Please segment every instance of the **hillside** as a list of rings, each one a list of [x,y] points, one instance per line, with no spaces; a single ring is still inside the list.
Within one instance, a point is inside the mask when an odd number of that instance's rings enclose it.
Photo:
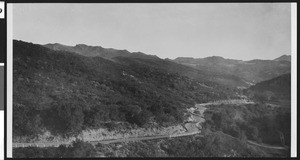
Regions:
[[[292,72],[291,71],[291,65],[290,61],[266,60],[257,60],[259,59],[247,61],[228,59],[222,57],[214,56],[213,57],[199,58],[193,59],[195,58],[190,58],[180,57],[173,60],[176,62],[184,65],[191,66],[201,71],[206,72],[211,72],[217,74],[223,74],[229,76],[235,76],[240,79],[246,84],[240,86],[238,87],[248,87],[262,81],[271,79],[280,75]]]
[[[285,101],[289,103],[287,104],[290,104],[291,98],[291,74],[289,73],[274,78],[269,80],[260,82],[253,86],[252,86],[248,89],[247,90],[247,94],[251,97],[255,97],[260,99],[261,100],[275,102],[281,102]]]
[[[13,136],[35,136],[43,132],[49,131],[53,134],[76,135],[83,129],[104,127],[112,129],[112,124],[119,122],[129,123],[131,125],[145,126],[156,123],[163,126],[181,123],[183,120],[183,111],[188,107],[197,103],[206,102],[215,100],[232,98],[236,97],[235,92],[232,90],[216,83],[201,78],[200,74],[195,69],[172,62],[150,56],[130,57],[122,57],[118,56],[114,57],[110,60],[97,56],[83,56],[79,54],[70,52],[53,50],[39,45],[18,41],[13,41],[14,53],[13,69],[14,86],[13,95],[14,131]]]

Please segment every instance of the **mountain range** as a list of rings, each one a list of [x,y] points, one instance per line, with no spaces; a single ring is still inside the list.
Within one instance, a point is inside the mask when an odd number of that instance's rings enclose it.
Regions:
[[[81,55],[91,57],[101,57],[107,59],[112,60],[116,57],[128,57],[135,58],[150,59],[153,61],[162,63],[159,65],[151,63],[156,67],[160,66],[165,69],[174,70],[179,73],[192,78],[200,80],[202,79],[235,88],[236,87],[242,88],[246,88],[258,82],[266,80],[271,79],[280,75],[285,74],[290,72],[291,68],[290,64],[290,60],[291,56],[285,55],[282,56],[273,60],[261,60],[257,59],[248,61],[237,60],[231,59],[226,59],[222,57],[216,56],[209,57],[203,58],[197,58],[179,57],[173,60],[169,59],[165,59],[165,61],[156,56],[152,55],[148,55],[144,53],[140,52],[130,52],[126,50],[119,50],[108,48],[104,48],[100,46],[89,46],[84,44],[80,44],[73,46],[68,46],[56,43],[52,44],[47,44],[43,46],[53,50],[60,51],[66,51],[80,54]],[[178,66],[170,62],[175,62],[189,67],[187,69],[182,66]],[[197,71],[191,69],[191,67],[197,70]]]
[[[213,57],[199,58],[190,58],[180,57],[173,60],[173,61],[184,65],[189,66],[201,71],[213,73],[218,74],[224,74],[228,76],[232,75],[238,77],[240,81],[245,84],[239,87],[248,87],[262,81],[268,80],[281,75],[291,72],[291,65],[290,61],[280,59],[286,59],[287,56],[282,56],[274,60],[261,60],[257,59],[248,61],[230,59],[226,59],[222,57],[214,56]]]

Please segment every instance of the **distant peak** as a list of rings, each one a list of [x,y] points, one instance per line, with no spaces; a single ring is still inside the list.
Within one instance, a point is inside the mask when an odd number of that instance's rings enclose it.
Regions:
[[[63,45],[59,43],[46,43],[48,44],[44,44],[47,45]]]
[[[278,58],[283,57],[290,57],[292,55],[288,55],[286,54],[281,56]]]
[[[86,49],[88,48],[93,49],[105,49],[101,46],[94,46],[83,44],[77,44],[73,47],[75,48],[79,48]]]
[[[76,46],[87,46],[89,45],[83,44],[76,44]]]
[[[203,58],[205,59],[213,61],[222,61],[226,59],[220,56],[212,56],[210,57]]]
[[[205,57],[208,58],[221,59],[226,59],[220,56],[212,56],[210,57]]]
[[[84,48],[91,47],[93,46],[89,46],[85,44],[77,44],[73,47],[78,48]]]
[[[285,55],[287,54],[283,55],[273,60],[276,61],[291,61],[291,55]]]
[[[173,60],[176,60],[187,59],[191,60],[195,59],[192,57],[178,57]]]
[[[66,46],[68,45],[64,45],[59,43],[49,43],[42,46],[50,46],[54,47],[61,46]]]

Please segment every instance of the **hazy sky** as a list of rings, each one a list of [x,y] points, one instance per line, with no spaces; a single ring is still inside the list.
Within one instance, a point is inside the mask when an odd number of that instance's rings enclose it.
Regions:
[[[212,3],[182,4],[13,4],[13,37],[16,39],[40,44],[53,43],[59,43],[67,45],[85,44],[97,46],[101,46],[105,48],[126,49],[131,52],[138,51],[148,54],[154,54],[162,58],[191,57],[199,58],[216,55],[226,58],[247,60],[254,59],[273,59],[285,54],[290,54],[291,50],[291,13],[290,4],[286,3],[253,3],[249,4],[245,3],[237,4],[233,3],[221,4]]]

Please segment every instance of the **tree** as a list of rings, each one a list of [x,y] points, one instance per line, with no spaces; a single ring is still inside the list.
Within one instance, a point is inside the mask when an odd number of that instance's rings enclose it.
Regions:
[[[149,120],[151,116],[151,112],[148,111],[148,110],[145,110],[141,111],[141,112],[137,114],[132,117],[133,122],[139,126],[142,126],[146,124]]]
[[[48,122],[48,126],[52,128],[52,129],[55,133],[62,134],[66,136],[76,135],[77,134],[81,131],[84,121],[84,115],[81,106],[77,106],[76,104],[68,103],[63,103],[61,104],[57,104],[52,107],[48,112],[48,114],[47,114],[49,118]]]
[[[21,135],[33,136],[33,137],[38,135],[41,131],[43,126],[42,125],[42,120],[38,112],[35,108],[27,106],[17,106],[13,108],[14,115],[13,118],[13,123],[14,135],[23,136]]]

